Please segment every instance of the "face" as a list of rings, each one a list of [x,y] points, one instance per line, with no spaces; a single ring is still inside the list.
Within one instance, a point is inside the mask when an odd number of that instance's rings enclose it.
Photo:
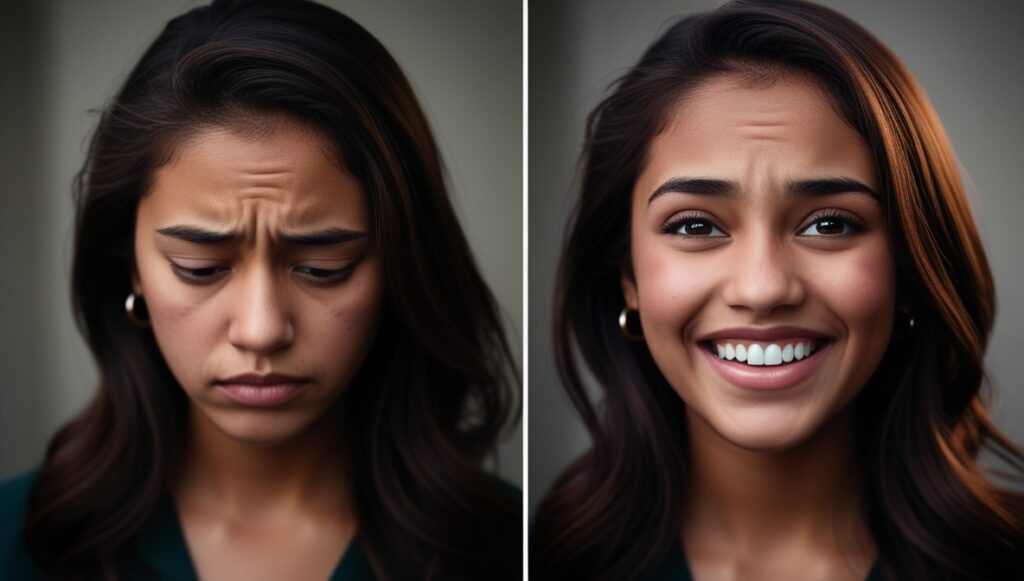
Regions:
[[[325,138],[293,121],[281,119],[269,135],[252,139],[226,129],[204,130],[180,146],[174,159],[156,171],[154,185],[139,204],[135,238],[137,273],[133,281],[135,292],[144,298],[157,343],[174,376],[189,397],[194,416],[209,422],[233,439],[254,443],[277,443],[296,437],[326,412],[358,371],[372,345],[382,302],[383,282],[380,260],[374,248],[368,199],[357,181],[337,164]]]
[[[631,268],[623,268],[623,289],[628,306],[638,309],[645,342],[661,372],[686,403],[692,429],[705,429],[744,449],[766,451],[791,448],[808,439],[847,406],[880,363],[891,335],[895,305],[895,270],[871,153],[864,139],[835,112],[823,92],[810,80],[791,74],[767,86],[752,86],[731,75],[712,78],[677,106],[667,128],[655,138],[633,192],[631,226]]]

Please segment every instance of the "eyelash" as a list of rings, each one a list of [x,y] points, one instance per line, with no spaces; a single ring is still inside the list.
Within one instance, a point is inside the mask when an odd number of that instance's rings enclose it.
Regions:
[[[321,286],[332,286],[345,282],[355,267],[354,263],[341,269],[321,269],[310,267],[296,267],[297,271],[313,284]],[[170,266],[173,273],[185,283],[195,285],[204,285],[212,283],[220,278],[219,274],[227,271],[230,269],[219,267],[209,267],[197,269],[185,268],[172,262]]]
[[[867,229],[860,219],[850,212],[834,208],[828,208],[818,212],[805,222],[800,228],[800,232],[804,232],[809,228],[825,220],[838,220],[851,230],[841,234],[821,234],[811,237],[826,238],[839,238],[861,233]],[[694,234],[682,234],[678,231],[687,224],[699,223],[708,225],[715,229],[721,230],[708,215],[702,212],[694,212],[690,211],[674,216],[662,227],[661,232],[686,238],[716,238],[725,236],[718,236]]]

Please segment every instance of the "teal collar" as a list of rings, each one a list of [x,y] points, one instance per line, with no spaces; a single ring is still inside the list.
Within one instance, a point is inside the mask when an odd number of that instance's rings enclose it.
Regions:
[[[167,496],[149,520],[136,536],[134,543],[137,559],[127,562],[128,574],[138,569],[156,573],[158,578],[173,581],[198,581],[198,577],[194,569],[180,523],[172,500]],[[350,544],[331,576],[329,581],[360,581],[373,579],[373,574],[368,561],[361,547],[358,536]],[[130,578],[135,578],[139,576],[126,575]]]

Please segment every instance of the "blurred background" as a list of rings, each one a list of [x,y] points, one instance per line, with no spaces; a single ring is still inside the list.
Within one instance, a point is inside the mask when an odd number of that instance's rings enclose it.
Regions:
[[[41,0],[20,3],[0,1],[0,223],[0,247],[4,255],[0,276],[0,480],[39,464],[51,435],[85,405],[95,390],[97,378],[93,362],[73,323],[68,286],[71,255],[73,209],[70,183],[84,160],[88,139],[99,117],[89,111],[107,104],[142,53],[171,18],[208,2],[193,0]],[[477,2],[470,0],[413,1],[320,0],[359,22],[383,43],[402,66],[427,112],[449,173],[454,205],[478,264],[503,310],[515,355],[521,362],[523,285],[522,258],[522,5],[517,1]],[[522,426],[515,427],[500,449],[499,474],[522,486]]]
[[[997,284],[998,315],[987,358],[991,379],[999,395],[994,414],[998,426],[1020,445],[1024,442],[1024,361],[1016,348],[1024,343],[1024,196],[1016,173],[1024,158],[1024,68],[1019,64],[1024,53],[1024,3],[1014,1],[962,2],[955,0],[825,0],[820,3],[834,8],[859,22],[889,46],[918,79],[938,113],[960,159],[976,219]],[[572,206],[576,162],[581,149],[585,116],[596,106],[607,86],[637,61],[644,50],[679,16],[712,9],[724,3],[720,0],[648,0],[628,3],[611,0],[545,0],[529,2],[529,138],[529,245],[528,262],[529,508],[532,512],[561,470],[588,446],[588,438],[559,387],[553,363],[550,334],[554,275],[566,220]]]

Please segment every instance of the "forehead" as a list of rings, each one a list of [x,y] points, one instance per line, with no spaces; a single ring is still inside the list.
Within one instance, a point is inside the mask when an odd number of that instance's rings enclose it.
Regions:
[[[671,164],[673,171],[686,171],[698,174],[721,174],[740,180],[758,173],[797,174],[858,173],[862,179],[873,181],[874,169],[871,153],[863,137],[840,116],[827,92],[813,79],[798,73],[783,73],[769,82],[750,83],[738,74],[725,74],[709,78],[670,109],[665,129],[651,142],[647,170],[663,170]]]
[[[342,167],[328,139],[317,131],[296,121],[279,120],[268,130],[255,135],[225,127],[213,127],[199,130],[178,144],[170,161],[155,171],[153,184],[143,202],[159,212],[182,213],[214,222],[233,223],[238,217],[238,212],[245,207],[266,208],[290,224],[297,225],[330,216],[361,215],[365,213],[366,200],[358,181]]]

